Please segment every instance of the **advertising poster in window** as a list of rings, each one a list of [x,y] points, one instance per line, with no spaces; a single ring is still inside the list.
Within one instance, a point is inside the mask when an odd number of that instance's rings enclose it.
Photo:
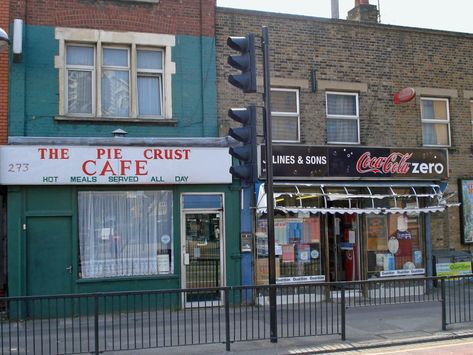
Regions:
[[[387,248],[388,235],[387,224],[387,215],[368,215],[366,216],[368,235],[368,250],[373,251],[386,250]]]
[[[473,244],[473,179],[466,179],[462,180],[459,180],[459,187],[461,200],[460,213],[462,228],[462,242],[465,244]]]

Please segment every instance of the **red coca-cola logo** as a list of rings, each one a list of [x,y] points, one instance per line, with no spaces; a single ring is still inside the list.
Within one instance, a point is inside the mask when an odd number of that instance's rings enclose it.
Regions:
[[[386,174],[404,174],[408,173],[411,165],[408,161],[412,156],[412,153],[408,153],[392,152],[389,156],[385,157],[372,157],[370,152],[365,152],[358,160],[356,166],[357,171],[361,174],[367,173]]]

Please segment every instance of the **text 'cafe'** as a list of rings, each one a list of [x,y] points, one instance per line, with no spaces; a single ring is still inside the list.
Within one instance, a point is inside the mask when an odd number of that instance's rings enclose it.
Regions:
[[[403,149],[351,147],[284,146],[273,146],[273,167],[274,185],[276,274],[278,283],[299,282],[300,279],[316,281],[345,281],[400,276],[431,275],[431,247],[432,233],[430,225],[435,212],[442,212],[449,206],[443,194],[448,176],[448,164],[447,151],[442,149]],[[260,157],[262,163],[261,180],[257,188],[257,213],[255,278],[258,283],[264,283],[267,278],[268,256],[265,184],[264,180],[265,158],[263,147]]]

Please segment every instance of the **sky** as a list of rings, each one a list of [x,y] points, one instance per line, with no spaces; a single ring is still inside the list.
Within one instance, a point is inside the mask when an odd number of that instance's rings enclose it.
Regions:
[[[379,5],[381,16],[381,23],[386,24],[442,30],[458,32],[473,33],[473,0],[368,0],[373,5]],[[331,0],[217,0],[217,6],[295,14],[327,18],[331,18]],[[346,19],[348,11],[354,7],[355,0],[339,0],[339,9],[340,19]]]

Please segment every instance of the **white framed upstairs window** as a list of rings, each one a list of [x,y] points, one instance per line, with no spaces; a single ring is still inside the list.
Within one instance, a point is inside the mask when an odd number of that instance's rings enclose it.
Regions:
[[[128,48],[124,48],[102,47],[102,54],[101,103],[102,115],[106,117],[129,117],[130,109],[129,110],[130,96],[130,56]]]
[[[327,143],[336,144],[360,144],[359,108],[359,100],[358,93],[336,92],[326,92],[326,104],[327,126]]]
[[[55,67],[59,69],[60,78],[59,89],[59,119],[99,119],[103,120],[124,119],[172,119],[172,76],[176,71],[171,56],[171,49],[175,44],[175,35],[127,32],[116,32],[86,29],[56,28],[56,37],[59,41],[59,54],[55,59]]]
[[[450,129],[449,106],[449,100],[446,98],[431,98],[423,97],[421,100],[421,114],[423,138],[423,146],[450,146]]]
[[[300,142],[300,119],[299,96],[299,89],[273,88],[271,90],[271,102],[272,136],[272,140],[276,142]]]
[[[95,49],[93,46],[79,45],[69,45],[66,57],[66,82],[65,86],[66,94],[66,109],[68,113],[80,116],[91,116],[95,114],[95,107],[94,103],[95,99]]]
[[[162,116],[163,82],[163,50],[141,49],[137,49],[137,83],[138,105],[138,113],[140,117],[157,116]]]

